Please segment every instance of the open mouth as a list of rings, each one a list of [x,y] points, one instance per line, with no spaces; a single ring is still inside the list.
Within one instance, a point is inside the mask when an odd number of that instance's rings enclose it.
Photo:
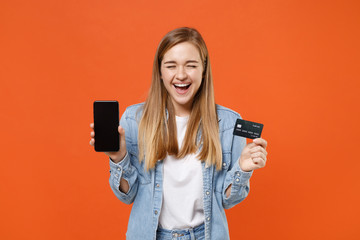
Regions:
[[[190,86],[192,84],[174,84],[174,87],[178,90],[182,91],[186,91]]]

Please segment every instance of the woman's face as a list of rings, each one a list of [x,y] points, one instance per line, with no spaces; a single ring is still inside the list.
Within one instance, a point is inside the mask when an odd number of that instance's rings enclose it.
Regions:
[[[183,42],[174,46],[165,53],[161,63],[161,75],[164,85],[172,100],[172,102],[175,108],[175,114],[178,116],[186,116],[190,114],[193,100],[201,84],[203,72],[203,65],[201,61],[200,54],[196,47],[191,42]]]

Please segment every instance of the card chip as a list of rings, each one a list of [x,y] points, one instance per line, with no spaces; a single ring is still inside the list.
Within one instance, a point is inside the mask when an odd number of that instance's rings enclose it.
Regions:
[[[242,119],[237,119],[234,129],[234,130],[233,134],[236,135],[252,139],[261,137],[260,136],[263,128],[263,124],[258,123],[244,120]]]

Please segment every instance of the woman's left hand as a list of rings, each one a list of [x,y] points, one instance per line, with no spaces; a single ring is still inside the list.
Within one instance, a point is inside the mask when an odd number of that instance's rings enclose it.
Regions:
[[[241,170],[246,172],[264,167],[266,163],[267,157],[266,159],[267,153],[266,149],[267,145],[267,141],[264,139],[260,138],[256,138],[250,143],[245,146],[241,154],[240,158],[239,163]]]

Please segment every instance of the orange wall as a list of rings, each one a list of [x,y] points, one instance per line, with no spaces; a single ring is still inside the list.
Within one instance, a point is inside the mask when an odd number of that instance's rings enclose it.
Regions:
[[[127,106],[144,100],[150,83],[153,57],[158,43],[164,34],[176,27],[185,26],[195,27],[201,32],[209,48],[213,70],[217,103],[235,109],[246,119],[264,123],[263,137],[268,140],[268,164],[264,169],[256,170],[251,180],[251,190],[247,200],[227,211],[231,239],[359,239],[360,193],[359,164],[359,129],[360,1],[312,1],[308,0],[232,1],[99,1],[23,1],[0,1],[0,144],[1,148],[0,185],[0,239],[124,239],[130,207],[120,202],[112,193],[108,183],[109,171],[108,160],[103,154],[95,153],[89,144],[93,99],[115,99],[119,101],[121,114]]]

